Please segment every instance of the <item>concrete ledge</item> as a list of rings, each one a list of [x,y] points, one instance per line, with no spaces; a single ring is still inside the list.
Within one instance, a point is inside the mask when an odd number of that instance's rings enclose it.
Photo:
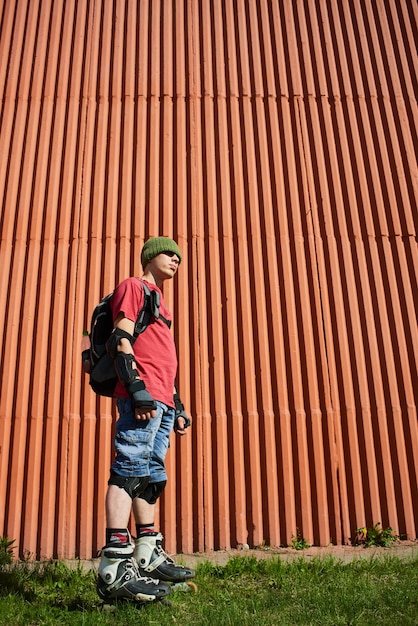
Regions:
[[[224,565],[233,557],[254,557],[258,559],[265,559],[277,557],[287,561],[303,558],[310,560],[329,556],[347,562],[357,559],[372,558],[387,556],[404,559],[418,557],[418,540],[395,542],[390,548],[372,547],[335,546],[319,547],[312,547],[299,551],[292,548],[270,548],[221,550],[202,553],[172,555],[172,558],[178,563],[195,569],[199,563],[208,561],[214,565]],[[82,560],[66,560],[67,566],[76,568],[80,564],[87,570],[93,569],[97,571],[100,559]]]

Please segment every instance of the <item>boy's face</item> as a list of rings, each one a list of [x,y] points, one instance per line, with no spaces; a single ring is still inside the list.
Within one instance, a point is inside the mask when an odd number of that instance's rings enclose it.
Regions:
[[[171,252],[163,252],[159,254],[150,261],[147,268],[151,270],[153,274],[162,280],[173,278],[177,271],[180,261],[179,257],[175,253]]]

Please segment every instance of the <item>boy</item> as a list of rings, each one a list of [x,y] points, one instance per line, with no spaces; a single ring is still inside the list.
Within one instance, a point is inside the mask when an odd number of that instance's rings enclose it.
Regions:
[[[161,291],[164,281],[174,277],[181,262],[181,253],[175,241],[166,237],[153,237],[146,242],[141,253],[143,272],[142,280],[146,281],[159,316],[152,318],[146,330],[133,342],[134,325],[144,301],[143,284],[136,278],[127,278],[115,289],[111,302],[114,324],[114,330],[107,344],[107,350],[113,359],[119,381],[115,390],[119,418],[116,425],[115,446],[116,455],[111,470],[106,499],[106,543],[99,566],[97,588],[99,596],[104,599],[123,597],[141,601],[150,601],[166,596],[170,590],[169,582],[183,581],[194,576],[194,571],[175,564],[162,549],[162,535],[155,531],[154,522],[155,505],[166,485],[165,460],[172,428],[180,435],[185,435],[190,422],[174,386],[177,367],[176,349],[170,329],[171,315],[166,306]],[[134,548],[127,528],[132,508],[134,513],[137,537]]]

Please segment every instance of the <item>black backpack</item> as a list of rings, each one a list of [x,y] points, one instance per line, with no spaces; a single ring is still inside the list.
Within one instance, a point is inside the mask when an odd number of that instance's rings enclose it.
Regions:
[[[95,393],[103,396],[112,397],[118,380],[114,367],[114,362],[106,350],[106,344],[114,328],[110,301],[113,292],[103,298],[95,308],[91,317],[90,348],[87,358],[89,362],[90,385]],[[144,288],[144,304],[138,315],[135,325],[133,336],[135,341],[137,337],[145,331],[153,318],[160,319],[170,328],[171,322],[159,314],[160,300],[160,293],[154,290],[150,290],[144,281],[139,279]]]

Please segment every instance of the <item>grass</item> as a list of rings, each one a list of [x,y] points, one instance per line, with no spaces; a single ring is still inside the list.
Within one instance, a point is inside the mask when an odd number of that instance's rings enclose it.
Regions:
[[[196,580],[199,593],[172,592],[170,604],[155,603],[139,608],[129,603],[118,604],[115,613],[100,611],[100,603],[95,591],[95,574],[80,567],[74,571],[61,562],[46,563],[34,566],[21,562],[0,567],[0,624],[9,626],[74,625],[106,625],[143,626],[180,624],[184,626],[294,626],[299,625],[418,626],[418,557],[403,559],[391,556],[357,559],[348,563],[329,557],[309,560],[301,558],[286,562],[277,557],[259,559],[244,556],[231,558],[225,566],[215,566],[206,561],[197,567]]]

